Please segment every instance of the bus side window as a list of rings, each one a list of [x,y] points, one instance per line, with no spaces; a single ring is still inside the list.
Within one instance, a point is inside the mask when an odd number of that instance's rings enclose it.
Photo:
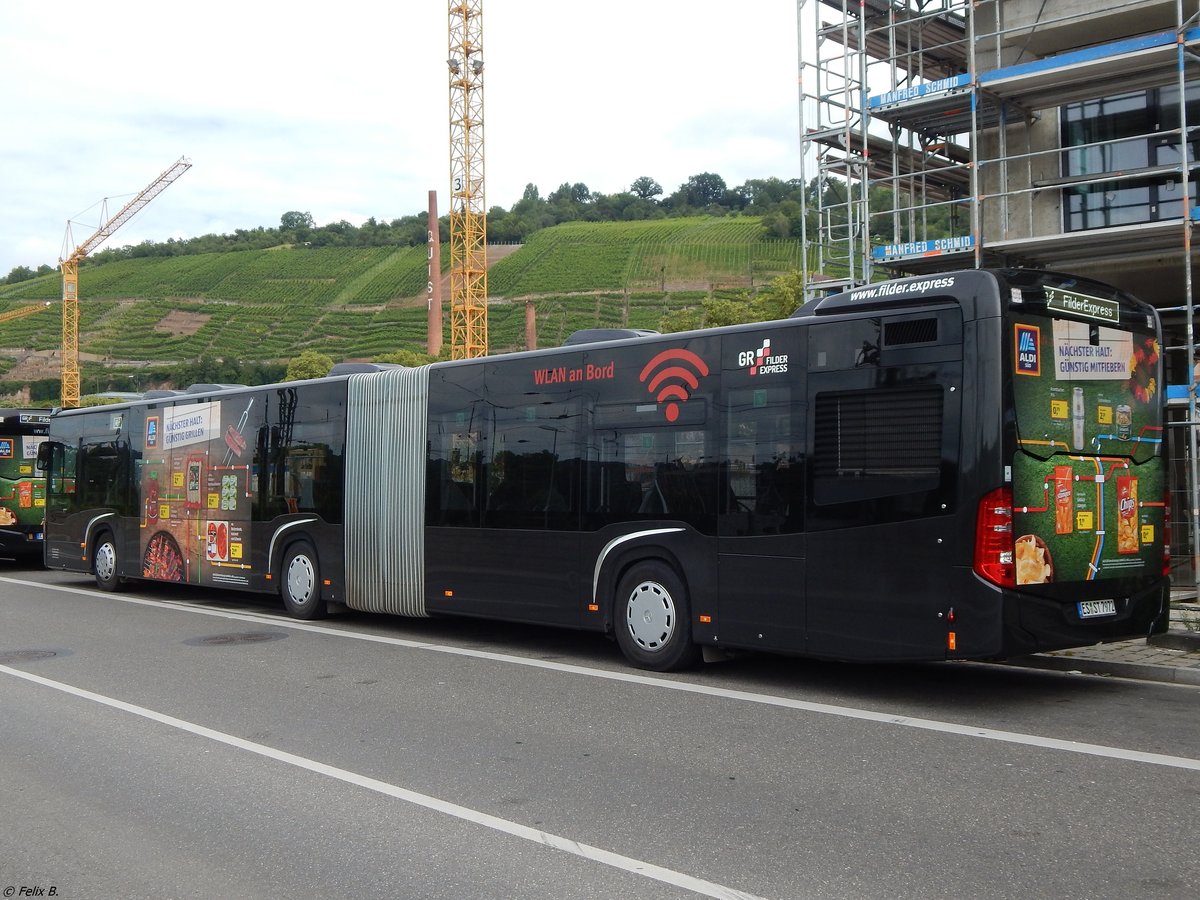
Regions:
[[[79,478],[76,488],[76,507],[82,509],[111,508],[124,514],[128,513],[131,502],[128,489],[130,483],[129,472],[129,449],[124,443],[108,441],[103,443],[85,444],[81,447],[78,470]]]
[[[430,423],[426,476],[426,523],[431,526],[476,527],[479,521],[479,500],[477,487],[480,482],[482,435],[478,424],[467,420],[460,421],[455,413],[445,417],[434,417]]]
[[[288,512],[285,496],[286,488],[284,476],[286,469],[286,448],[282,446],[282,429],[277,425],[265,425],[259,426],[255,452],[255,464],[257,472],[257,487],[254,500],[256,504],[254,515],[256,519],[268,520]]]
[[[322,445],[289,448],[285,470],[287,474],[285,495],[289,506],[289,512],[311,512],[317,509],[317,497],[325,468],[328,448]]]
[[[591,528],[645,516],[647,506],[657,506],[660,515],[662,502],[654,487],[654,471],[653,434],[630,434],[623,430],[596,427],[593,432],[587,469],[585,511]]]
[[[715,526],[716,467],[708,463],[703,429],[676,428],[650,421],[631,427],[594,427],[588,452],[585,511],[589,528],[638,519],[674,518],[688,521],[704,533],[712,533]]]
[[[591,466],[589,475],[587,512],[594,513],[610,514],[617,520],[637,512],[643,500],[643,490],[636,480],[627,479],[624,463],[605,459]]]
[[[36,462],[36,467],[37,471],[44,473],[49,472],[52,455],[55,447],[61,448],[61,444],[57,442],[51,442],[47,440],[40,443],[38,447]]]
[[[798,433],[804,421],[803,408],[793,404],[790,387],[779,387],[731,392],[726,438],[726,454],[729,497],[722,518],[722,534],[734,536],[795,533],[803,528],[802,435]]]
[[[76,448],[58,441],[46,441],[39,448],[39,469],[43,453],[45,458],[47,481],[47,498],[69,498],[73,496],[75,489]]]
[[[543,400],[539,403],[508,409],[498,408],[494,410],[495,434],[487,476],[488,490],[486,524],[495,527],[578,530],[578,478],[577,439],[570,423],[578,415],[576,402]]]

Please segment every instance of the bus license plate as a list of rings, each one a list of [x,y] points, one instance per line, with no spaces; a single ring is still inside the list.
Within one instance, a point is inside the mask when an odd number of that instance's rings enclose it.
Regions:
[[[1078,610],[1080,618],[1087,618],[1116,615],[1116,607],[1115,600],[1095,600],[1093,601],[1084,601],[1078,602]]]

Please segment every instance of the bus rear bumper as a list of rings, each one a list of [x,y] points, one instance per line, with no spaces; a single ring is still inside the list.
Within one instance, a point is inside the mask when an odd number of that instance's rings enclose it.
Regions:
[[[1170,582],[1165,579],[1115,600],[1116,614],[1087,617],[1081,615],[1081,604],[1009,591],[1004,591],[1004,642],[1003,655],[1008,656],[1086,646],[1101,643],[1142,638],[1166,631],[1169,625]]]
[[[12,529],[0,529],[0,557],[23,557],[41,556],[43,551],[43,534],[40,528],[35,531],[24,531]]]

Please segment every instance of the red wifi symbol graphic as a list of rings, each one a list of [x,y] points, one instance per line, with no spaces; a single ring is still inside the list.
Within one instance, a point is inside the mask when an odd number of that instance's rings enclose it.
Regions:
[[[668,422],[675,422],[679,415],[679,404],[687,401],[690,395],[688,388],[694,391],[699,387],[699,376],[708,376],[709,366],[696,354],[686,349],[674,348],[659,353],[648,362],[641,372],[639,381],[646,383],[649,378],[647,389],[660,404],[665,404],[664,414]]]

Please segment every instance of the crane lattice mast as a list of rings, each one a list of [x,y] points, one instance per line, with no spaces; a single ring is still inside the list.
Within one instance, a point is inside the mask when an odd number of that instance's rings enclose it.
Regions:
[[[192,163],[182,156],[113,216],[102,223],[98,229],[64,258],[60,260],[63,282],[61,405],[65,408],[79,407],[80,398],[80,377],[78,351],[78,269],[80,261],[190,168]],[[71,226],[69,220],[64,250],[71,242]]]
[[[450,267],[451,317],[451,356],[455,359],[483,356],[488,353],[487,302],[486,216],[484,184],[484,138],[482,32],[482,0],[449,0],[450,133],[451,153]]]

